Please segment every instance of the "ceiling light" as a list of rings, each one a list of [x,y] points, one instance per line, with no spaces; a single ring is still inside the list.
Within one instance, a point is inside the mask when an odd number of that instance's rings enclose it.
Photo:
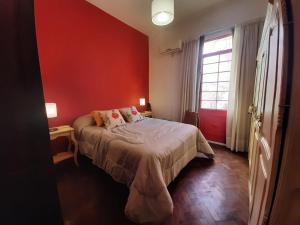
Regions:
[[[155,25],[162,26],[169,24],[173,21],[174,17],[174,0],[153,0],[152,3],[152,21]]]

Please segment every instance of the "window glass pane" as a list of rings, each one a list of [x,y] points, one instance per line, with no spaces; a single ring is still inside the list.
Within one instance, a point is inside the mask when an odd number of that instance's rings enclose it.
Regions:
[[[219,73],[219,81],[230,81],[230,72],[222,72],[224,73]]]
[[[218,63],[214,63],[216,64],[212,64],[204,65],[203,68],[203,74],[209,73],[213,73],[218,72]]]
[[[202,82],[217,82],[218,78],[218,74],[216,73],[212,74],[206,74],[205,76],[205,73],[202,77]]]
[[[216,101],[201,101],[201,108],[208,109],[216,109]]]
[[[215,63],[219,61],[219,55],[214,55],[216,56],[211,56],[203,58],[203,64]]]
[[[202,91],[217,91],[217,83],[203,83],[202,86]]]
[[[220,100],[227,101],[228,99],[229,92],[218,92],[217,95],[217,100]]]
[[[225,71],[230,71],[231,69],[231,61],[227,62],[221,62],[219,65],[219,70],[220,72]]]
[[[228,36],[222,38],[204,42],[203,55],[203,74],[202,79],[201,108],[208,109],[212,109],[227,110],[228,106],[229,90],[230,72],[231,68],[232,52],[231,53],[232,45],[232,36]],[[227,51],[227,53],[224,52]]]
[[[206,54],[218,51],[216,48],[216,41],[208,41],[204,43],[203,52],[203,54]]]
[[[201,99],[204,100],[216,100],[217,96],[217,92],[202,92],[202,96]]]
[[[227,53],[225,54],[221,54],[220,57],[220,61],[231,61],[232,57],[232,53]]]
[[[229,82],[219,82],[218,85],[218,91],[227,91],[228,93],[229,89]]]
[[[223,38],[210,41],[208,41],[204,43],[203,54],[206,54],[215,52],[225,50],[231,49],[232,47],[232,36],[228,36]]]
[[[217,104],[217,109],[223,110],[227,110],[228,108],[228,102],[226,101],[218,101]]]

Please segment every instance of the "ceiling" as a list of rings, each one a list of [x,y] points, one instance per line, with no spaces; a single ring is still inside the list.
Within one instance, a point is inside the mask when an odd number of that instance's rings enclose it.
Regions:
[[[125,23],[146,34],[149,35],[156,30],[164,29],[164,27],[158,27],[151,23],[151,4],[152,0],[85,0],[103,10],[109,14],[117,18]],[[190,16],[195,14],[200,13],[220,3],[229,0],[175,0],[175,18],[173,22],[173,25],[185,20]]]

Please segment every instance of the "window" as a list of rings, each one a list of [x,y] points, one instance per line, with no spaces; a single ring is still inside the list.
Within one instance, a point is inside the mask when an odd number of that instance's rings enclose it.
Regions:
[[[232,35],[212,40],[209,40],[204,43],[202,62],[202,70],[201,93],[201,109],[210,109],[227,110],[228,105],[229,87],[231,65],[232,53]]]

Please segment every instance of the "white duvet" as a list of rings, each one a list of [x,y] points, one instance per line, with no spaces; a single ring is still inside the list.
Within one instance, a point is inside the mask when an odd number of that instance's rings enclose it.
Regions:
[[[141,121],[129,124],[109,130],[88,125],[81,119],[76,120],[74,124],[79,142],[80,152],[92,158],[94,164],[104,170],[113,177],[114,180],[126,184],[130,190],[128,200],[125,208],[125,212],[128,217],[135,222],[140,223],[159,223],[163,221],[173,213],[173,203],[170,195],[167,189],[168,184],[176,177],[181,170],[190,161],[196,156],[197,152],[201,152],[211,157],[215,154],[213,151],[199,130],[199,129],[191,125],[163,120],[147,118]]]

